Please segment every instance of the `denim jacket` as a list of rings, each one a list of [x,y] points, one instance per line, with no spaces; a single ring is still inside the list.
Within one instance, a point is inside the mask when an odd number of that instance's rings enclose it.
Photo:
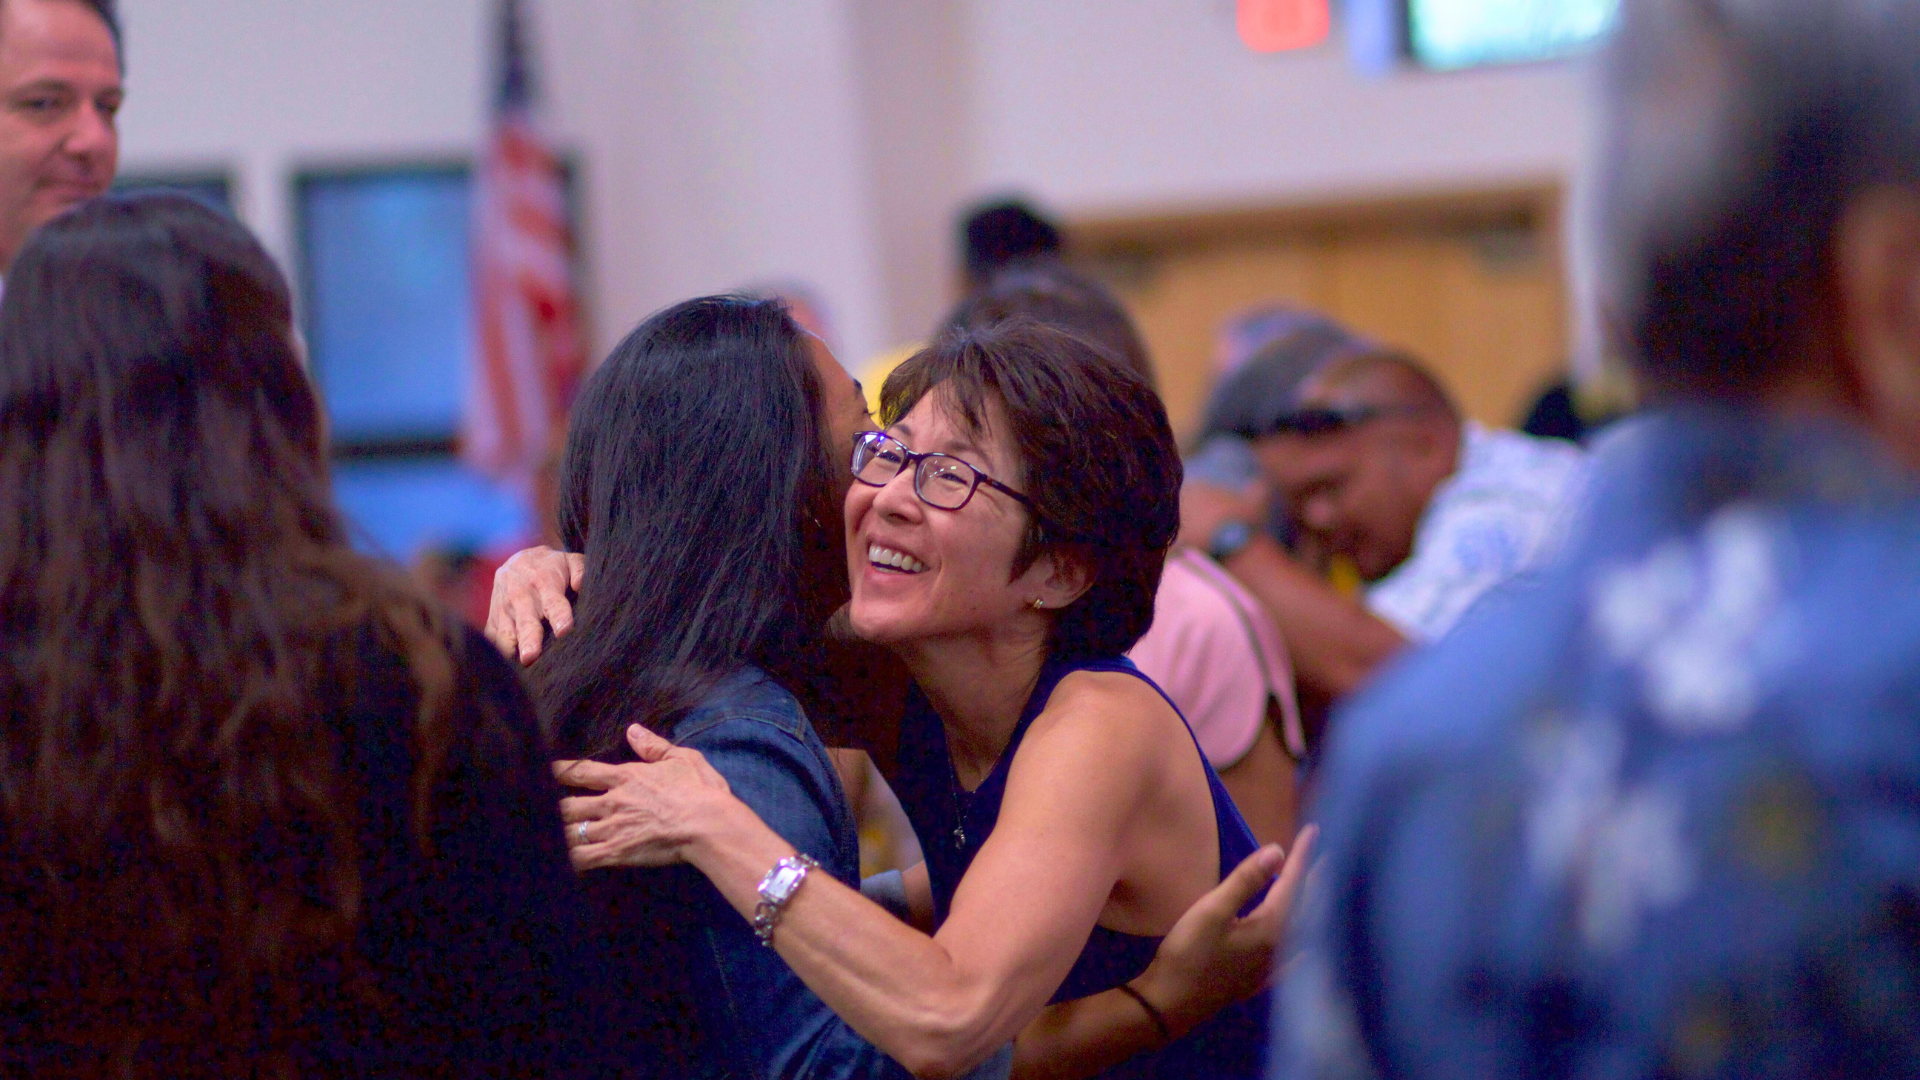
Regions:
[[[655,1015],[633,1022],[656,1025],[652,1043],[669,1075],[740,1078],[906,1078],[906,1070],[851,1029],[797,977],[775,950],[761,945],[750,926],[696,870],[682,867],[611,871],[589,885],[610,908],[614,952],[635,999],[650,999]],[[819,861],[821,870],[854,888],[860,886],[856,829],[835,767],[796,699],[763,672],[749,667],[725,679],[672,732],[676,744],[698,750],[728,781],[734,794],[795,848]]]

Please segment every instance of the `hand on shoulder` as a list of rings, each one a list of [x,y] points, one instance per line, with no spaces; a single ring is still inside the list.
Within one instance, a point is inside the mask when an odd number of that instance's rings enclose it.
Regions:
[[[585,556],[539,546],[519,551],[496,571],[485,629],[486,638],[507,657],[529,666],[540,656],[544,646],[544,624],[551,626],[555,637],[564,636],[573,627],[573,610],[570,594],[578,591],[584,576]]]

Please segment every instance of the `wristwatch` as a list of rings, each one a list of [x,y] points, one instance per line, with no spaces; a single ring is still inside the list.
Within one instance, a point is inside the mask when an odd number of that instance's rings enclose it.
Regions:
[[[810,871],[819,867],[819,863],[804,853],[779,859],[761,881],[757,890],[759,898],[752,921],[755,933],[763,945],[770,946],[778,922]]]
[[[1207,545],[1207,554],[1217,562],[1223,563],[1246,548],[1256,536],[1253,526],[1242,520],[1228,520],[1219,525],[1212,534]]]

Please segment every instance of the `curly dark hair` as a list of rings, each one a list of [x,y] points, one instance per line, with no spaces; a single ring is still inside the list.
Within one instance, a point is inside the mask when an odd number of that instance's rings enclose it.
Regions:
[[[321,412],[294,348],[289,288],[269,257],[240,224],[184,196],[145,195],[98,198],[40,228],[13,263],[0,304],[0,619],[8,629],[0,662],[0,1013],[102,1058],[86,1075],[181,1075],[166,1059],[202,1075],[279,1075],[291,1068],[290,1034],[339,1001],[315,1002],[305,984],[315,969],[340,973],[336,985],[365,988],[356,940],[369,898],[359,847],[362,797],[330,702],[356,678],[361,634],[403,662],[420,700],[412,728],[411,837],[430,848],[432,793],[447,761],[455,661],[441,616],[397,573],[354,552],[330,495]]]
[[[942,393],[968,430],[978,434],[989,424],[989,401],[998,401],[1010,430],[1004,433],[1020,458],[1034,514],[1011,570],[1016,578],[1045,552],[1081,563],[1090,573],[1092,585],[1084,596],[1060,612],[1052,632],[1049,651],[1058,658],[1079,659],[1124,654],[1152,624],[1155,597],[1168,551],[1178,532],[1182,465],[1165,410],[1156,392],[1136,372],[1076,336],[1021,317],[979,329],[954,328],[896,368],[881,390],[881,420],[891,426],[930,392]]]

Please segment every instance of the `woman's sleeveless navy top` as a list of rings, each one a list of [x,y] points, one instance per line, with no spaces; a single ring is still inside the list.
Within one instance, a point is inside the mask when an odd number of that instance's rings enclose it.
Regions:
[[[944,921],[960,880],[996,824],[1012,760],[1034,718],[1043,710],[1059,681],[1075,671],[1120,672],[1139,678],[1165,697],[1165,693],[1124,657],[1045,665],[1009,743],[987,777],[972,793],[960,790],[948,751],[943,724],[916,686],[910,694],[902,728],[898,776],[893,786],[922,844],[934,898],[936,926]],[[1263,1074],[1270,997],[1266,992],[1227,1009],[1161,1050],[1137,1057],[1101,1075],[1110,1078],[1161,1077],[1257,1078]],[[1093,995],[1131,980],[1146,969],[1162,939],[1125,934],[1097,926],[1052,1001],[1057,1002]],[[1212,768],[1201,754],[1214,808],[1218,836],[1219,872],[1223,877],[1259,846]]]

